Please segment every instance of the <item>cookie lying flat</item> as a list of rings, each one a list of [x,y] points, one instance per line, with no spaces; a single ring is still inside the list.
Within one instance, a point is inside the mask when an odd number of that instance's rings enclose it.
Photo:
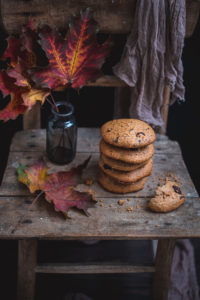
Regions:
[[[152,172],[152,159],[149,160],[144,166],[133,171],[127,171],[129,172],[114,170],[107,165],[103,163],[103,161],[100,157],[99,165],[100,169],[105,173],[111,177],[116,181],[126,183],[133,183],[144,177],[149,176]]]
[[[148,208],[153,211],[158,212],[168,212],[172,211],[176,209],[181,205],[183,204],[185,199],[184,196],[176,182],[174,182],[168,179],[166,179],[166,184],[162,186],[157,187],[156,191],[155,192],[155,197],[151,199],[148,205]]]
[[[115,170],[126,171],[132,171],[145,165],[146,161],[142,163],[138,164],[133,164],[125,162],[118,160],[113,159],[108,157],[103,154],[101,154],[101,159],[102,159],[104,164],[106,164],[110,167]]]
[[[104,124],[101,128],[101,135],[104,140],[109,144],[119,147],[126,148],[138,148],[146,146],[153,143],[155,141],[156,137],[155,133],[151,126],[144,122],[136,119],[117,119],[108,122]]]
[[[124,162],[137,164],[145,162],[151,158],[153,156],[154,152],[154,146],[155,145],[151,144],[145,147],[134,149],[133,148],[129,149],[124,148],[116,147],[107,143],[102,139],[100,142],[100,152],[102,153],[106,156],[112,158],[116,160],[124,161]]]
[[[124,194],[126,193],[135,192],[140,190],[143,189],[144,186],[147,180],[147,177],[145,177],[134,183],[128,184],[123,184],[114,180],[102,171],[100,171],[99,182],[100,183],[102,187],[111,192],[116,193]]]

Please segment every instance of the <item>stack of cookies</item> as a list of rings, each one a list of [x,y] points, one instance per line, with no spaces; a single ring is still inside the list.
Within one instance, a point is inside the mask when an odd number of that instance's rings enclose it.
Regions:
[[[156,138],[154,130],[146,123],[142,121],[134,119],[117,119],[105,123],[101,128],[100,154],[101,152],[99,164],[100,170],[99,183],[107,190],[116,193],[125,193],[134,192],[142,189],[144,186],[148,176],[152,173],[152,157],[154,153],[154,147],[153,143]]]

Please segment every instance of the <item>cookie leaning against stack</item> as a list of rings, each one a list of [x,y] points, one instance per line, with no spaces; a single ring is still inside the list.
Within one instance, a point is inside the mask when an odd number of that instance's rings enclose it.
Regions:
[[[116,193],[125,193],[134,192],[142,189],[148,177],[152,171],[152,157],[154,153],[154,147],[153,143],[156,138],[154,130],[146,123],[142,121],[134,119],[117,119],[105,123],[101,128],[101,133],[100,150],[101,154],[99,164],[100,170],[99,183],[107,190]]]

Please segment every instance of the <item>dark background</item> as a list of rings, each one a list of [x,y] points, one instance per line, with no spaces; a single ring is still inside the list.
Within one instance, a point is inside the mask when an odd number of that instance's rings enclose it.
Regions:
[[[196,188],[200,193],[200,145],[199,141],[200,137],[200,98],[199,94],[200,80],[200,21],[193,35],[189,38],[185,40],[185,45],[183,53],[184,75],[184,82],[186,89],[185,103],[176,103],[170,107],[167,131],[167,135],[173,140],[177,140],[180,144],[185,162]],[[96,299],[106,299],[103,295],[106,290],[110,299],[142,299],[149,299],[149,296],[144,295],[146,289],[150,288],[151,280],[150,275],[141,277],[137,275],[137,279],[133,276],[85,276],[71,276],[70,278],[66,276],[41,275],[37,285],[37,294],[39,298],[60,299],[70,286],[71,291],[86,291],[90,295]],[[76,118],[79,126],[92,127],[98,127],[108,120],[112,119],[114,99],[114,88],[88,88],[84,87],[78,95],[76,91],[69,91],[69,97],[75,106]],[[60,253],[60,257],[65,255],[66,245],[71,252],[78,248],[84,254],[86,258],[91,257],[96,253],[97,258],[100,258],[104,255],[108,257],[112,256],[118,248],[119,253],[123,251],[130,260],[136,255],[139,263],[141,249],[146,249],[146,259],[149,263],[151,254],[149,245],[145,248],[143,244],[131,244],[131,242],[103,242],[98,246],[87,246],[78,242],[68,242],[68,245],[60,244],[60,248],[65,253]],[[15,299],[16,284],[17,254],[17,241],[0,241],[0,267],[1,285],[0,294],[6,293],[5,299]],[[10,142],[14,133],[18,130],[22,130],[22,119],[20,116],[17,120],[4,123],[0,121],[0,176],[2,176],[4,169],[6,165]],[[107,74],[111,73],[111,68],[119,59],[125,40],[124,36],[116,36],[114,39],[116,52],[112,52],[103,69]],[[44,243],[40,248],[40,258],[54,257],[55,247],[50,243]],[[198,240],[191,240],[195,248],[198,279],[200,283],[200,257],[198,254],[200,250],[200,246]],[[42,124],[44,128],[48,114],[48,106],[44,105],[42,109]],[[0,50],[2,54],[6,44],[4,40],[5,36],[4,32],[1,32],[1,45]],[[5,104],[5,101],[1,97],[0,102],[1,109]],[[62,96],[59,94],[55,94],[56,98]],[[131,280],[132,287],[130,290],[130,281]]]

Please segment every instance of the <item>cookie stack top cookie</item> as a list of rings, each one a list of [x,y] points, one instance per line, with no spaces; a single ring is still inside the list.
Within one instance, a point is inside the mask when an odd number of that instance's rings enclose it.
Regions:
[[[153,143],[155,141],[156,137],[154,130],[146,123],[140,120],[134,119],[117,119],[115,120],[109,121],[102,126],[101,129],[101,135],[102,137],[105,142],[114,146],[131,149],[129,148],[138,148],[146,146]]]

